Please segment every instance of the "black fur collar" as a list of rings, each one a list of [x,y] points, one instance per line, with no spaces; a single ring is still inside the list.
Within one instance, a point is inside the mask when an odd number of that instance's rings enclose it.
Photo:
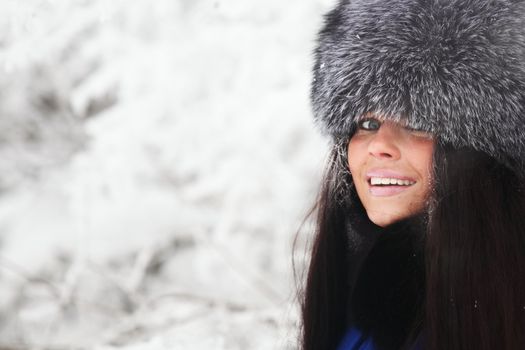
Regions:
[[[353,290],[349,303],[349,320],[350,324],[357,327],[366,334],[371,335],[378,349],[400,349],[409,337],[416,335],[420,327],[422,316],[421,311],[425,293],[425,281],[424,258],[423,253],[425,225],[426,220],[421,216],[400,222],[383,229],[360,216],[360,220],[353,219],[352,225],[348,224],[349,254],[349,262],[351,269],[349,280]]]

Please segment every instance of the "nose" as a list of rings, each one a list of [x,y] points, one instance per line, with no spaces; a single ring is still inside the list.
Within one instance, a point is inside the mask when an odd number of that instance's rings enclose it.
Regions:
[[[391,160],[395,160],[399,159],[401,155],[399,142],[401,141],[400,136],[396,128],[388,123],[383,123],[377,131],[370,140],[368,147],[369,154],[377,158],[386,160],[387,159]]]

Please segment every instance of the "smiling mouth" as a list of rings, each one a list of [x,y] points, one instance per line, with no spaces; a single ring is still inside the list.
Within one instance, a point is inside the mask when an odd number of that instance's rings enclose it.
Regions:
[[[376,197],[385,197],[394,196],[402,193],[410,189],[417,182],[412,180],[406,179],[393,178],[381,177],[370,177],[368,180],[368,191],[371,196]]]
[[[408,180],[404,179],[390,178],[374,177],[370,177],[368,180],[369,185],[374,186],[410,186],[416,183],[416,181]]]

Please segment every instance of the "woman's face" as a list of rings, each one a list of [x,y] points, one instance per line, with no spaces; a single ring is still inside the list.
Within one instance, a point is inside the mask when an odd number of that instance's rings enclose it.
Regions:
[[[358,123],[357,131],[350,140],[348,146],[348,153],[349,167],[357,192],[370,220],[378,226],[384,227],[402,219],[409,217],[422,211],[425,206],[431,187],[431,170],[434,141],[431,135],[421,131],[410,129],[396,122],[383,120],[378,117],[372,116],[361,119]]]

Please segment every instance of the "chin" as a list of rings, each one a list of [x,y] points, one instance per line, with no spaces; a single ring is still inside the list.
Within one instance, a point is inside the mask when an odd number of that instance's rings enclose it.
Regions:
[[[367,211],[368,218],[376,225],[383,228],[402,220],[410,216],[411,215],[401,215],[397,213],[395,214],[390,214],[382,212],[383,213],[373,212]]]

